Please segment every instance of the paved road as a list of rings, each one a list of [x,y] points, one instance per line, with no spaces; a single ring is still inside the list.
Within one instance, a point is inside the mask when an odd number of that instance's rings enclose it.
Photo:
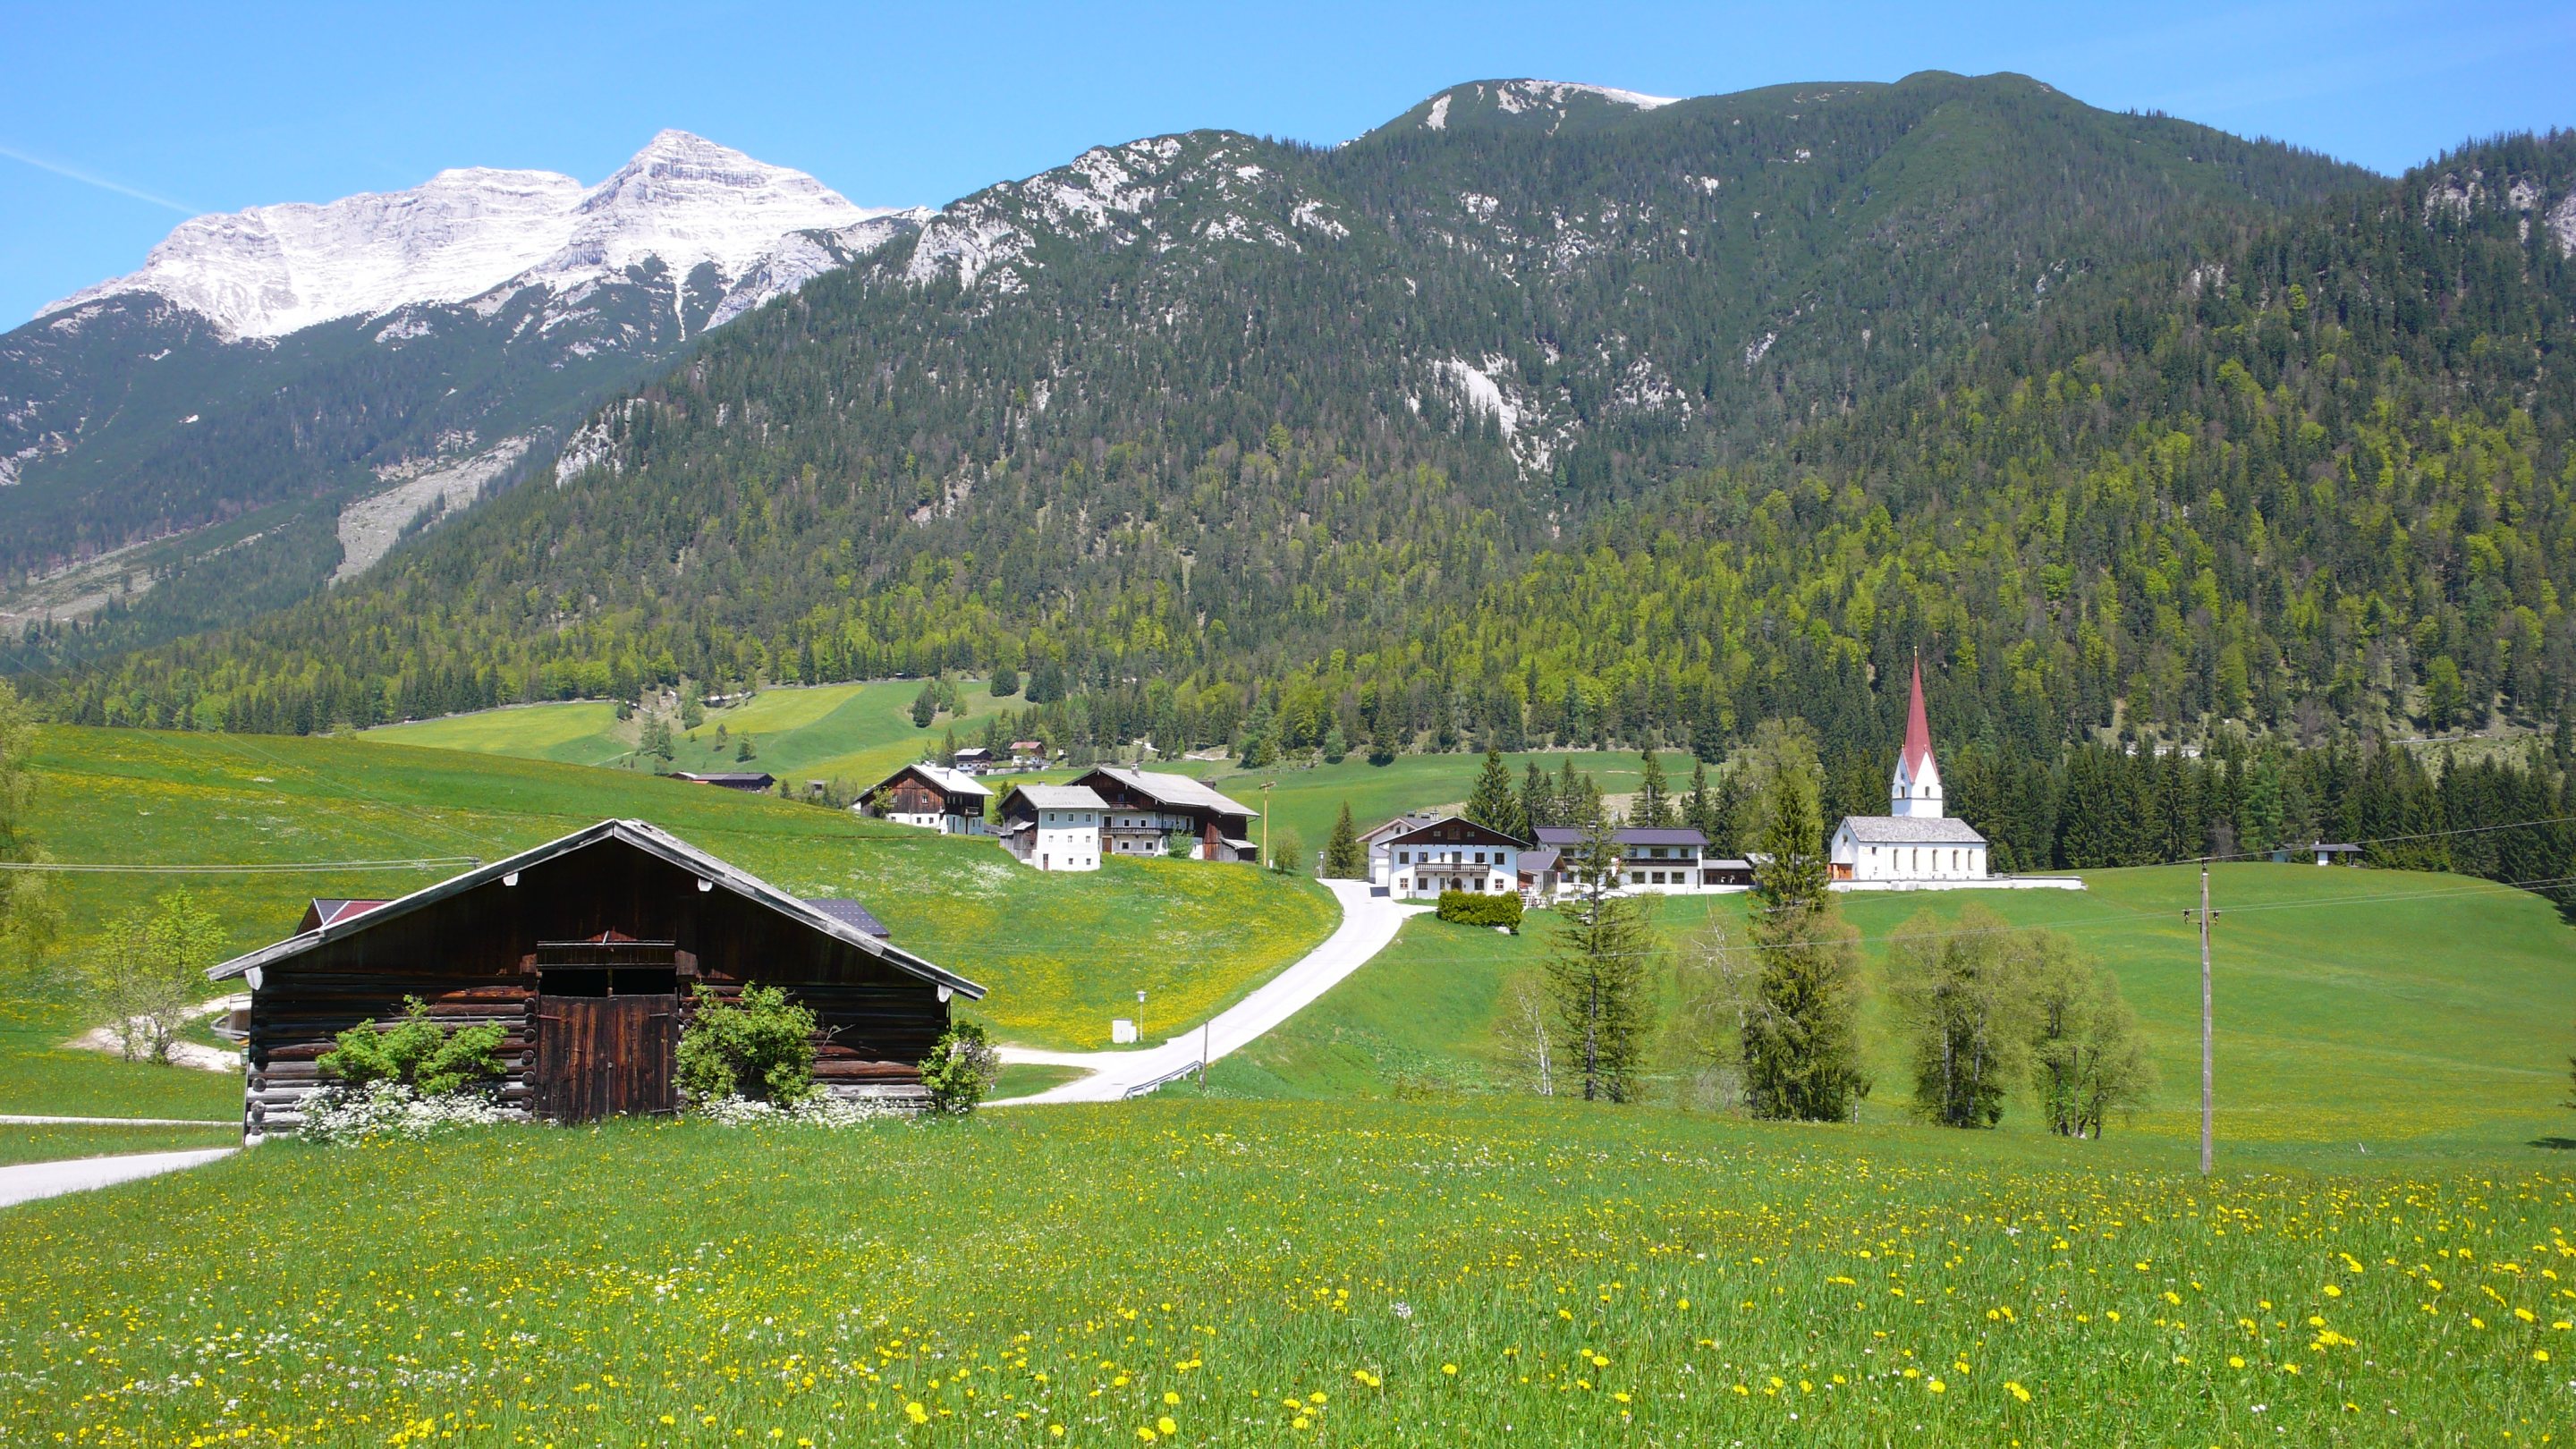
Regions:
[[[234,1153],[238,1148],[229,1148],[136,1154],[0,1167],[0,1207],[80,1191],[84,1191],[203,1165]]]
[[[0,1125],[92,1125],[115,1126],[240,1126],[239,1118],[217,1119],[190,1119],[0,1114]]]
[[[1315,949],[1206,1025],[1144,1050],[1075,1053],[1004,1047],[999,1052],[1005,1062],[1081,1067],[1093,1074],[1035,1095],[989,1105],[1120,1101],[1130,1089],[1200,1060],[1203,1041],[1208,1061],[1222,1058],[1284,1022],[1386,948],[1406,918],[1431,908],[1370,895],[1365,882],[1331,880],[1323,882],[1340,899],[1342,924]]]

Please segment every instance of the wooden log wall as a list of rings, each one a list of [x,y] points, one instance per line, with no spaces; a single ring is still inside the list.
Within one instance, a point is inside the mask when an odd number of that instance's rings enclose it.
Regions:
[[[402,1018],[404,998],[417,996],[450,1029],[497,1022],[504,1030],[501,1104],[525,1114],[532,1106],[530,1078],[537,1062],[536,973],[530,968],[538,941],[579,939],[610,930],[646,940],[671,940],[696,957],[700,979],[719,999],[734,1000],[746,982],[779,987],[818,1015],[816,1079],[836,1096],[920,1101],[919,1064],[948,1025],[949,1013],[934,984],[723,889],[699,892],[693,875],[623,843],[610,840],[523,872],[516,887],[494,881],[266,968],[262,987],[253,992],[245,1059],[245,1130],[252,1139],[301,1126],[306,1098],[330,1084],[317,1065],[340,1033],[370,1019],[387,1028]],[[681,980],[682,1028],[694,1010],[690,980]]]

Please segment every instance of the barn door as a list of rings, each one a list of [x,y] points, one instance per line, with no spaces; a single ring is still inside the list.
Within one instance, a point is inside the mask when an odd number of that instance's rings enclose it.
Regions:
[[[535,1094],[540,1113],[557,1121],[578,1122],[611,1115],[670,1111],[675,1104],[672,1073],[678,1003],[677,995],[593,996],[539,995]]]

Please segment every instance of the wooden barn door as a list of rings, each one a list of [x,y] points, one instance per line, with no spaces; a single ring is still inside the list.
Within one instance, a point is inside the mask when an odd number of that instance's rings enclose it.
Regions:
[[[677,995],[593,996],[538,996],[536,1095],[541,1114],[559,1121],[580,1122],[617,1114],[665,1112],[676,1106],[672,1073],[678,1006]]]

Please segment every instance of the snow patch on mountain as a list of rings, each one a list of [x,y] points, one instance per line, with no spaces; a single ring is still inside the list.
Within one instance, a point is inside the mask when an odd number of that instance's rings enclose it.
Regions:
[[[322,205],[291,203],[190,219],[152,249],[141,271],[91,287],[39,310],[40,318],[122,294],[151,293],[207,318],[229,339],[277,338],[329,320],[382,315],[407,306],[473,303],[487,315],[527,285],[572,294],[658,261],[676,286],[703,265],[713,265],[722,291],[721,321],[817,276],[833,251],[807,234],[844,234],[895,212],[857,207],[806,174],[772,165],[674,129],[658,135],[613,175],[593,188],[558,173],[474,168],[448,170],[412,190],[358,195]]]
[[[1523,79],[1500,83],[1496,88],[1496,104],[1506,115],[1544,108],[1562,109],[1571,96],[1582,95],[1643,110],[1650,110],[1676,103],[1679,98],[1653,96],[1621,89],[1585,84]]]
[[[1488,356],[1481,367],[1453,357],[1442,360],[1436,365],[1442,376],[1463,393],[1469,408],[1492,414],[1502,435],[1508,439],[1514,435],[1520,423],[1520,413],[1498,380],[1509,365],[1509,358]]]

